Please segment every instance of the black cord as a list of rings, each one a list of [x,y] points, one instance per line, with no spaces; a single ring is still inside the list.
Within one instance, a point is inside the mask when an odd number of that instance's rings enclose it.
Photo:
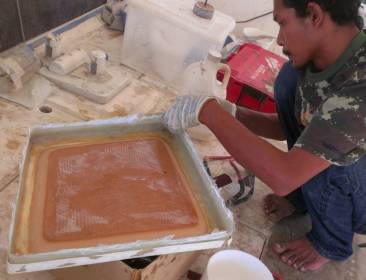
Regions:
[[[273,13],[273,11],[272,11],[265,13],[249,19],[248,20],[240,21],[235,22],[237,23],[246,23],[257,19],[268,15]]]

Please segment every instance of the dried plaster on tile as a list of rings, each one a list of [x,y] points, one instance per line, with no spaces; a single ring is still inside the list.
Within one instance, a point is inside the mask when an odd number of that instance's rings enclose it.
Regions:
[[[0,130],[2,135],[7,135],[4,137],[0,138],[0,155],[2,159],[2,163],[0,165],[0,182],[5,182],[12,181],[17,174],[16,172],[14,175],[14,170],[17,170],[19,163],[21,150],[27,138],[28,132],[28,128],[36,124],[54,122],[71,122],[77,119],[56,110],[49,114],[44,114],[36,110],[31,111],[12,103],[7,103],[3,101],[0,101],[1,113],[2,117],[0,120]],[[3,184],[0,188],[5,188]]]
[[[16,140],[12,140],[8,139],[7,142],[6,147],[10,150],[16,150],[20,147],[21,143],[20,142]]]

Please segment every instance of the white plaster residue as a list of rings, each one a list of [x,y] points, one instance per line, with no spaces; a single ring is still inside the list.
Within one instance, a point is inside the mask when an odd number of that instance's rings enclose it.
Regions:
[[[56,220],[57,220],[57,224],[55,234],[58,235],[68,233],[81,232],[82,229],[80,225],[77,224],[77,220],[72,218],[70,219],[66,217],[62,216],[58,216]]]
[[[171,221],[177,224],[181,224],[185,225],[186,224],[190,224],[194,222],[189,216],[183,214],[182,211],[178,210],[177,211],[165,212],[142,213],[135,213],[128,215],[135,219],[145,219],[147,218],[157,220],[164,220]]]
[[[107,148],[102,151],[94,151],[92,150],[88,152],[87,156],[91,158],[97,158],[96,162],[103,163],[92,167],[97,171],[102,171],[110,169],[117,164],[122,168],[126,166],[130,168],[135,168],[141,170],[150,170],[158,172],[161,171],[162,167],[158,159],[154,158],[154,151],[148,146],[144,145],[144,143],[137,142],[131,143],[127,142],[123,145]]]
[[[164,178],[160,178],[162,179],[158,179],[147,185],[148,188],[155,191],[155,190],[162,191],[166,193],[171,193],[172,191],[167,183],[166,179]],[[176,182],[179,183],[179,181]]]
[[[59,201],[56,204],[55,214],[56,226],[55,235],[61,235],[67,233],[81,232],[83,227],[95,224],[108,224],[109,221],[103,217],[94,215],[83,209],[78,210],[70,209],[70,198],[77,194],[80,189],[74,185],[68,185],[61,181],[61,184],[57,187],[56,197]]]
[[[343,111],[348,110],[352,111],[356,111],[359,109],[359,105],[352,105],[355,103],[355,99],[350,97],[343,97],[336,96],[329,98],[323,105],[322,110],[323,108],[323,119],[328,120],[332,119],[331,118],[331,113],[335,110],[339,109]]]
[[[116,117],[108,119],[96,120],[87,121],[71,123],[52,123],[39,125],[32,127],[31,132],[33,133],[39,130],[45,130],[50,131],[48,130],[53,129],[60,130],[58,129],[86,128],[90,128],[101,127],[107,125],[117,125],[134,124],[138,122],[160,118],[162,117],[160,115],[144,116],[140,114],[132,114],[134,115],[129,115],[125,117]]]
[[[57,213],[56,218],[56,235],[59,234],[81,232],[84,227],[89,225],[100,224],[108,224],[109,222],[108,220],[102,217],[88,213],[86,210],[82,209],[83,210],[77,211],[73,210],[64,212],[60,211],[62,213]]]
[[[162,168],[160,161],[154,157],[154,151],[148,146],[144,145],[144,143],[135,143],[131,144],[126,142],[123,146],[105,148],[103,151],[95,150],[91,150],[85,153],[77,155],[68,156],[59,160],[58,167],[60,179],[82,172],[83,170],[92,168],[96,172],[108,170],[113,167],[109,164],[118,165],[122,168],[127,164],[131,168],[150,170],[156,172],[162,172]],[[91,166],[88,165],[89,159],[97,158],[95,162],[99,162],[102,163]]]
[[[85,166],[87,163],[86,158],[86,154],[82,154],[84,155],[74,155],[63,158],[59,161],[58,166],[59,173],[62,179],[70,175],[77,173],[81,170],[85,168]]]

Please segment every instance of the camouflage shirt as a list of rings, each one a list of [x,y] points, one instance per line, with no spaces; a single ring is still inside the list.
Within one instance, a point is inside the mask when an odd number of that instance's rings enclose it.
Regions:
[[[336,165],[348,165],[354,163],[366,154],[366,35],[361,31],[353,40],[348,48],[333,65],[321,72],[313,73],[310,66],[300,74],[295,102],[295,112],[298,123],[302,125],[304,129],[301,134],[295,145],[296,146],[311,152]]]

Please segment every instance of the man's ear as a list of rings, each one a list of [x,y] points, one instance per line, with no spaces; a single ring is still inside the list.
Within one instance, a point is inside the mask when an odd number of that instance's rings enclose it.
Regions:
[[[321,6],[315,2],[309,2],[307,8],[307,16],[311,22],[314,27],[320,27],[322,24],[325,18],[325,13]]]

